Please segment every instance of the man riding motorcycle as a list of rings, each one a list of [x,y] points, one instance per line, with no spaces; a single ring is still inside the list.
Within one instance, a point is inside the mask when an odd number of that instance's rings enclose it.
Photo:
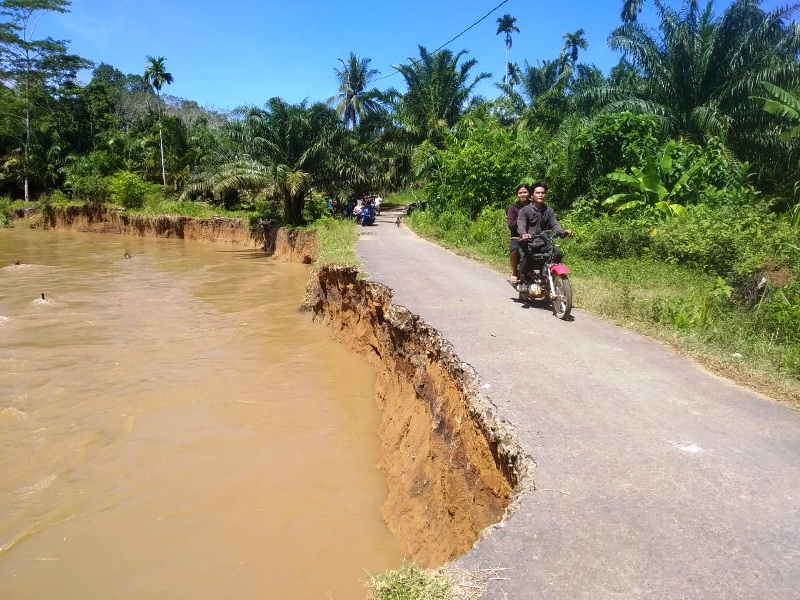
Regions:
[[[520,210],[517,221],[517,229],[519,233],[520,251],[522,258],[522,263],[519,268],[520,273],[526,273],[530,267],[530,255],[537,249],[532,247],[531,239],[547,231],[552,231],[557,235],[572,236],[572,230],[562,228],[558,222],[552,207],[545,205],[544,201],[546,197],[547,187],[543,182],[536,182],[531,187],[531,202]],[[564,253],[556,246],[554,252],[554,262],[561,262]]]

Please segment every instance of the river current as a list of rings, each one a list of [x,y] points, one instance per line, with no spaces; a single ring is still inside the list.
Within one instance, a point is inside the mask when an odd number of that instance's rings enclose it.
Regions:
[[[403,554],[380,517],[380,505],[386,496],[385,481],[375,466],[379,461],[378,415],[372,399],[375,372],[331,339],[327,330],[298,309],[308,274],[308,266],[276,263],[259,252],[206,243],[67,232],[0,230],[0,599],[360,598],[366,574],[400,566]]]

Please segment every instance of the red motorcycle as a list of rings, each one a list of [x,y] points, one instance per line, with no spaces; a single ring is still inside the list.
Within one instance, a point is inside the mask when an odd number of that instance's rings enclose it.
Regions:
[[[526,302],[537,300],[550,300],[553,314],[563,320],[569,317],[572,307],[572,297],[571,284],[568,276],[571,270],[565,265],[556,261],[556,249],[553,239],[556,235],[549,231],[534,235],[526,242],[520,243],[520,250],[521,258],[519,271],[520,277],[516,288],[519,294],[519,299]]]

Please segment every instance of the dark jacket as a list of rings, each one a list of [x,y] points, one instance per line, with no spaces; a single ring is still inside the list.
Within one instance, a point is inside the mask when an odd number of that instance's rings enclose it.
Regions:
[[[537,210],[534,203],[530,202],[529,204],[522,208],[519,212],[517,220],[517,228],[519,235],[526,233],[533,235],[539,234],[551,230],[559,234],[564,234],[565,230],[560,225],[557,220],[553,209],[546,205],[542,205],[541,211]]]
[[[506,215],[507,217],[507,224],[509,228],[511,237],[518,237],[519,235],[517,228],[517,221],[520,210],[525,206],[518,201],[516,201],[508,207]]]

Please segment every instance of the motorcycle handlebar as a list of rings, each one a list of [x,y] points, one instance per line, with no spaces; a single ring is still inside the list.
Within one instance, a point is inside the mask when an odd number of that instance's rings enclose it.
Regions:
[[[571,234],[566,231],[560,232],[556,232],[552,230],[550,230],[537,234],[531,234],[531,237],[523,240],[521,236],[517,237],[513,237],[510,239],[524,242],[538,237],[545,237],[549,239],[556,238],[560,238],[567,237]]]

